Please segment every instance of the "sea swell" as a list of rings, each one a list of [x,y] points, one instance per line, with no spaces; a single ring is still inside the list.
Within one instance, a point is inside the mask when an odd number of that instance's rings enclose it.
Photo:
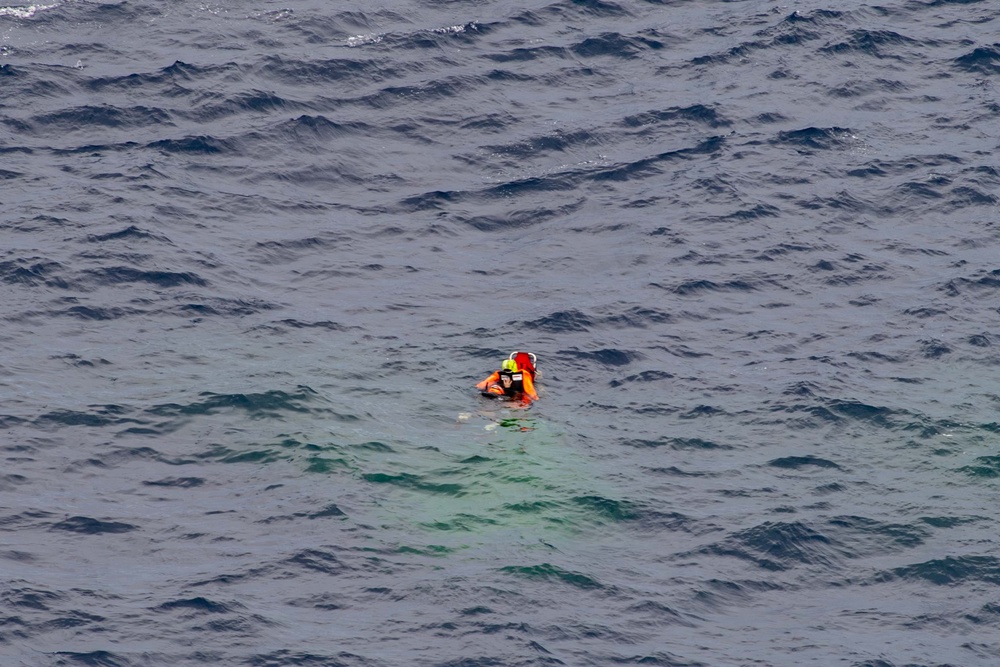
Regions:
[[[0,7],[0,394],[0,533],[0,660],[19,665],[344,665],[369,666],[843,664],[855,667],[994,665],[998,627],[995,488],[1000,475],[995,296],[1000,283],[994,79],[1000,70],[995,11],[987,0],[902,0],[873,4],[564,0],[430,3],[402,0],[344,11],[313,0],[266,8],[229,3],[65,2]],[[526,410],[483,399],[471,388],[517,348],[538,354],[541,400]]]

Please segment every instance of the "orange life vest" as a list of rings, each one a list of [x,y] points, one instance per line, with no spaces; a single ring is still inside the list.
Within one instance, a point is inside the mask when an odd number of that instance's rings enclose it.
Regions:
[[[528,402],[539,399],[534,387],[531,373],[520,370],[513,372],[500,370],[493,373],[487,378],[475,386],[485,394],[509,397],[513,399],[522,397]],[[505,387],[501,376],[510,376],[510,384]]]

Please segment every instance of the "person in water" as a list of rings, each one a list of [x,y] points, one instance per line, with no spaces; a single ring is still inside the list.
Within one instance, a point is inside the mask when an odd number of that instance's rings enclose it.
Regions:
[[[539,398],[534,386],[534,381],[536,373],[535,364],[535,354],[517,351],[512,353],[509,358],[503,361],[500,369],[475,386],[485,395],[506,398],[528,405]]]

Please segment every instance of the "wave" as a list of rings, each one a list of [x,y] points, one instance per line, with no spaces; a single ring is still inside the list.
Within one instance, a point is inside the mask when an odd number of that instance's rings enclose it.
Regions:
[[[698,554],[735,558],[749,562],[764,570],[784,571],[805,566],[830,571],[843,571],[846,567],[845,561],[912,549],[923,545],[931,533],[927,527],[914,524],[891,524],[859,516],[839,516],[828,520],[821,526],[797,522],[767,522],[733,533],[722,541],[697,549]],[[909,568],[902,568],[896,575],[904,578],[910,574]],[[887,574],[881,574],[877,579],[886,580]]]
[[[799,130],[781,131],[772,142],[777,145],[787,145],[796,146],[806,149],[827,150],[838,148],[848,147],[854,144],[856,140],[856,133],[852,130],[846,128],[836,127],[823,128],[809,127]]]
[[[14,6],[0,7],[0,17],[11,17],[21,19],[29,19],[34,18],[37,13],[45,11],[59,7],[61,3],[55,3],[46,5],[40,4],[35,4],[20,6]]]
[[[880,58],[889,58],[902,59],[908,56],[890,54],[885,51],[890,47],[915,46],[923,43],[890,30],[869,30],[859,29],[851,32],[850,36],[847,40],[823,47],[820,51],[833,54],[841,54],[855,52]],[[927,46],[934,46],[933,42]]]
[[[164,612],[178,611],[189,617],[203,613],[218,614],[232,613],[245,609],[245,606],[237,602],[221,603],[199,596],[192,598],[181,598],[165,602],[155,607],[155,611]]]
[[[616,349],[602,349],[600,350],[563,350],[558,353],[559,357],[566,358],[583,360],[597,363],[603,366],[622,366],[630,364],[645,357],[641,353]]]
[[[92,132],[94,126],[110,128],[129,129],[152,126],[173,126],[169,114],[159,108],[140,106],[122,108],[105,104],[98,106],[82,106],[33,116],[27,122],[27,126],[37,135],[57,133],[65,135],[81,130]]]
[[[735,448],[731,445],[706,439],[665,436],[656,439],[626,438],[620,441],[623,446],[638,448],[655,448],[666,447],[676,450],[731,450]]]
[[[152,232],[134,225],[131,225],[117,231],[100,234],[88,234],[86,240],[90,242],[103,243],[108,241],[131,240],[144,240],[149,239],[167,243],[171,242],[166,236]]]
[[[6,244],[0,258],[4,454],[0,606],[0,641],[18,663],[112,664],[374,664],[385,656],[367,638],[381,635],[399,653],[443,665],[646,664],[811,663],[992,665],[995,649],[967,632],[997,627],[994,512],[981,502],[1000,478],[992,373],[1000,363],[993,325],[1000,275],[992,264],[1000,175],[988,146],[998,109],[989,89],[1000,62],[988,0],[916,0],[885,6],[789,9],[735,2],[548,0],[516,8],[500,2],[395,3],[391,9],[241,8],[234,4],[67,2],[26,17],[0,10],[0,179]],[[540,354],[542,400],[525,409],[480,399],[469,385],[515,346]],[[152,554],[159,566],[114,584],[78,576],[92,562],[123,572]],[[782,643],[746,610],[780,619],[798,645]],[[290,618],[305,649],[282,648]],[[906,613],[929,601],[951,612]],[[150,653],[122,649],[146,638]],[[168,624],[177,639],[150,638]]]
[[[924,581],[937,585],[947,586],[968,581],[982,582],[996,585],[1000,583],[1000,560],[993,556],[968,556],[950,556],[896,568],[882,573],[874,579],[879,582],[898,580]]]
[[[500,571],[514,576],[541,581],[551,581],[587,590],[600,589],[605,587],[595,579],[583,573],[567,570],[549,563],[543,563],[537,565],[517,566],[513,565],[501,567]]]
[[[214,414],[220,411],[236,410],[244,412],[252,419],[281,419],[283,412],[307,413],[325,410],[307,405],[318,398],[317,392],[306,386],[299,386],[296,391],[271,390],[259,393],[218,394],[211,392],[201,392],[199,400],[189,403],[176,403],[160,404],[148,409],[147,412],[158,417],[185,417]]]
[[[59,288],[67,288],[68,284],[65,278],[57,274],[65,268],[60,263],[36,258],[25,259],[22,258],[0,262],[0,280],[6,283],[34,287],[42,285]]]
[[[664,380],[674,379],[675,375],[665,371],[657,370],[647,370],[634,375],[627,376],[621,379],[610,380],[608,384],[612,387],[618,387],[637,382],[645,383],[648,382],[656,382]],[[626,357],[626,364],[632,361]]]
[[[814,467],[832,469],[838,469],[841,467],[830,460],[812,455],[804,456],[789,456],[777,458],[768,462],[769,466],[785,469],[797,470],[809,467]]]
[[[978,47],[969,53],[955,59],[955,66],[963,70],[979,74],[983,74],[988,76],[1000,74],[1000,44],[992,44],[994,45],[983,47]]]
[[[138,527],[134,525],[115,521],[105,521],[89,517],[75,516],[53,524],[50,529],[89,535],[108,534],[117,534],[135,531]]]
[[[660,40],[644,36],[628,37],[616,32],[607,32],[595,37],[589,37],[570,47],[570,51],[575,55],[582,58],[609,57],[630,59],[637,58],[649,50],[658,50],[664,48],[665,44]]]
[[[147,148],[170,153],[212,155],[210,154],[236,153],[236,144],[231,141],[210,136],[203,135],[201,136],[189,136],[178,139],[162,139],[145,144]]]
[[[205,478],[195,477],[173,477],[150,481],[142,481],[143,485],[162,488],[176,488],[185,489],[203,486],[206,482]]]
[[[152,284],[159,287],[167,288],[190,285],[203,287],[208,286],[209,282],[192,272],[182,272],[143,270],[125,266],[115,266],[96,269],[88,269],[83,272],[84,279],[96,285],[112,285],[127,284],[139,282]]]
[[[237,66],[232,63],[220,65],[197,65],[177,60],[172,64],[152,72],[138,72],[125,75],[90,78],[85,85],[94,92],[110,92],[114,91],[125,92],[133,91],[138,88],[151,88],[163,95],[163,86],[171,86],[166,91],[168,97],[176,97],[189,92],[179,84],[209,80],[217,76],[224,76],[237,70]]]

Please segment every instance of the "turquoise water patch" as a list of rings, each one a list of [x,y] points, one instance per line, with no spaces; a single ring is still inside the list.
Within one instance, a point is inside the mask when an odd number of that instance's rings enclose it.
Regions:
[[[537,418],[480,415],[474,420],[460,425],[441,446],[419,449],[393,444],[393,452],[350,450],[360,479],[372,485],[380,522],[407,532],[419,531],[427,534],[428,543],[455,549],[496,542],[536,545],[552,533],[573,536],[601,524],[626,520],[632,510],[630,504],[615,500],[588,459],[568,447],[560,430]]]
[[[570,571],[548,563],[543,563],[538,565],[526,566],[507,566],[500,568],[501,572],[524,578],[547,580],[568,584],[574,587],[585,589],[599,589],[605,587],[595,579],[582,573]]]

